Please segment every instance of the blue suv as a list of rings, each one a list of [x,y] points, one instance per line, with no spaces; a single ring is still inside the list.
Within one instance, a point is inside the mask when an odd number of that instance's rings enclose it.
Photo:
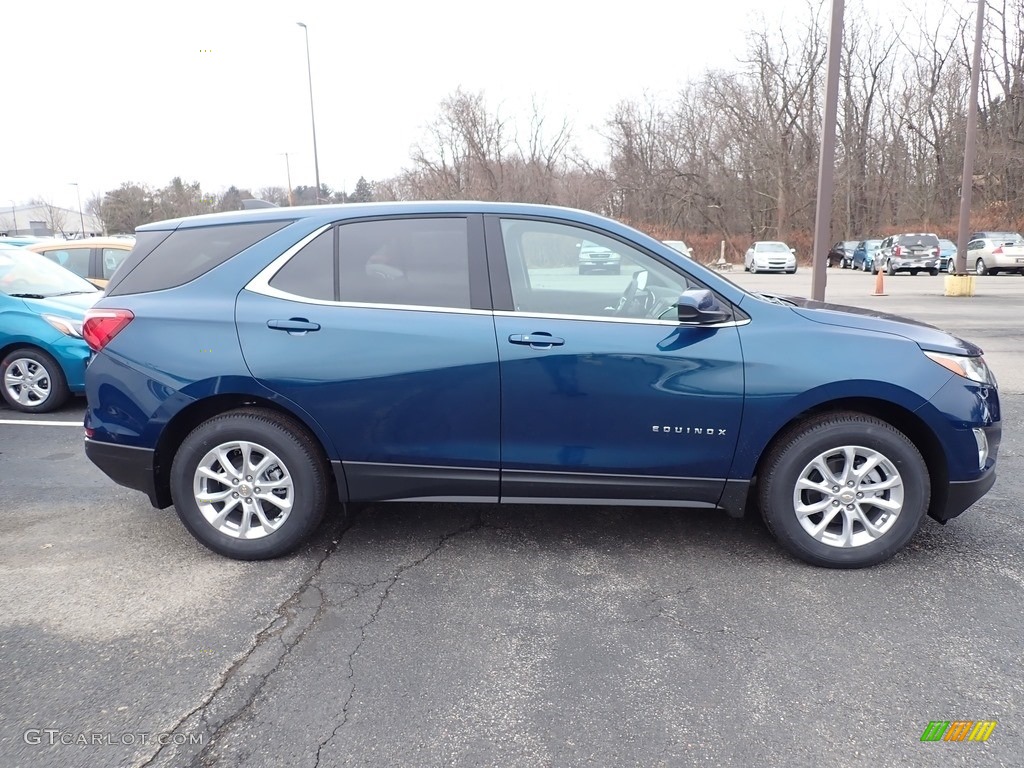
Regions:
[[[399,500],[640,505],[719,508],[736,517],[756,506],[783,548],[819,566],[850,568],[878,564],[905,546],[928,514],[942,523],[962,513],[992,487],[1001,428],[997,384],[977,347],[932,327],[899,318],[794,298],[751,293],[634,228],[586,212],[536,205],[462,202],[431,202],[259,209],[186,218],[140,227],[134,249],[86,318],[83,332],[94,352],[86,374],[85,452],[113,481],[145,492],[158,509],[171,506],[203,545],[230,558],[265,559],[289,553],[310,537],[331,503]],[[578,252],[586,242],[619,254],[621,274],[579,276]]]

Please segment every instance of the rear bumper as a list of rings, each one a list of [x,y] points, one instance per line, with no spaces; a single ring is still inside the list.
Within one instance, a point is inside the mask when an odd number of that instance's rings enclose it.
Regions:
[[[940,260],[932,258],[933,259],[892,259],[891,263],[894,269],[898,271],[903,270],[918,270],[938,269]]]
[[[85,455],[110,478],[116,483],[125,487],[144,492],[154,507],[165,508],[171,504],[169,499],[160,498],[156,491],[153,461],[155,452],[151,449],[127,446],[97,441],[85,438]]]

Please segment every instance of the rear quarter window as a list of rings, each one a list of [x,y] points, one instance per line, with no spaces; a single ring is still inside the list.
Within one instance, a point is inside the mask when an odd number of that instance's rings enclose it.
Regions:
[[[140,232],[131,254],[115,275],[117,279],[108,286],[106,296],[151,292],[176,287],[188,283],[289,224],[292,220],[237,223],[154,232]]]

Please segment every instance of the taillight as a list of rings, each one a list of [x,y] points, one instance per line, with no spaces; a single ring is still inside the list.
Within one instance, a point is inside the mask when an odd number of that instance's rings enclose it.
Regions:
[[[89,346],[94,352],[99,352],[134,318],[134,314],[129,310],[119,309],[93,309],[87,311],[83,324],[82,335]]]
[[[992,251],[993,255],[998,255],[1003,254],[1003,250],[1002,246],[998,246]]]
[[[901,255],[902,251],[901,250],[901,246],[896,245],[894,249],[893,255],[897,257]]]

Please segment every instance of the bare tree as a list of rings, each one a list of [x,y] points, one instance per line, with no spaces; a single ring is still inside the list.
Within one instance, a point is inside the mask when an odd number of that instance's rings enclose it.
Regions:
[[[44,222],[48,229],[50,234],[64,236],[68,212],[64,209],[57,206],[42,198],[38,198],[30,201],[30,204],[39,208],[42,212],[42,217]]]

